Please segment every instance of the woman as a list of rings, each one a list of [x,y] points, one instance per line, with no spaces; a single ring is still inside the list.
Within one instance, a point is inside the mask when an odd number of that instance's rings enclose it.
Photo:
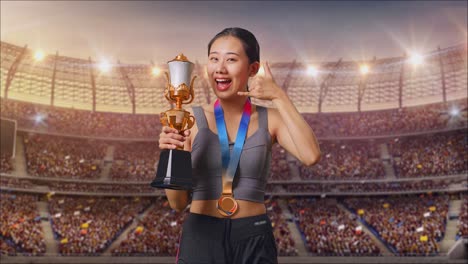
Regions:
[[[177,145],[184,146],[184,150],[191,151],[194,182],[193,191],[165,190],[170,206],[177,211],[183,211],[191,201],[190,213],[184,223],[177,260],[178,263],[277,263],[277,251],[270,220],[266,214],[264,195],[271,158],[271,145],[277,142],[304,164],[309,166],[315,164],[320,158],[319,146],[312,130],[299,113],[284,91],[275,83],[268,64],[264,64],[265,76],[255,76],[248,88],[249,78],[256,75],[260,67],[260,48],[254,35],[245,29],[237,28],[227,28],[215,36],[208,45],[208,59],[207,69],[209,82],[218,98],[215,103],[201,107],[193,107],[192,111],[197,123],[182,137],[175,129],[163,127],[159,142],[160,149],[174,149]],[[272,101],[277,109],[266,108],[250,104],[250,97]]]

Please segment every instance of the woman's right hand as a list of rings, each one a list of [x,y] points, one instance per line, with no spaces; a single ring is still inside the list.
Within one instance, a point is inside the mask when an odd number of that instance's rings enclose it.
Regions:
[[[167,126],[163,126],[160,134],[159,141],[159,148],[162,149],[175,149],[178,147],[183,147],[184,145],[185,140],[187,140],[190,135],[190,130],[185,130],[184,132],[184,136],[183,136],[177,132],[179,131],[175,129]]]

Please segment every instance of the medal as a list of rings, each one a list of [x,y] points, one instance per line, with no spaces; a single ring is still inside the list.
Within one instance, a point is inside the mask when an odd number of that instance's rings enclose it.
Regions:
[[[218,132],[218,136],[221,146],[223,174],[222,177],[222,194],[217,203],[218,212],[225,217],[230,217],[236,213],[239,207],[237,201],[234,199],[232,189],[232,184],[239,162],[246,136],[251,114],[251,106],[250,99],[247,99],[245,103],[243,112],[233,149],[231,155],[228,141],[228,137],[222,108],[218,98],[214,105],[214,110]]]
[[[238,208],[238,204],[236,200],[231,196],[227,196],[223,195],[218,199],[217,204],[217,208],[219,213],[224,216],[229,217],[233,215],[237,212]]]

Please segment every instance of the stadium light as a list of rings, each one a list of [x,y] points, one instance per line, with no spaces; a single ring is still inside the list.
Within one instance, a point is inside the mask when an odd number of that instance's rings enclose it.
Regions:
[[[454,107],[450,110],[450,114],[452,117],[456,117],[459,116],[460,112],[460,110],[458,108]]]
[[[369,72],[369,66],[364,64],[360,66],[360,70],[361,74],[365,75],[366,74]]]
[[[41,61],[45,56],[43,52],[41,50],[37,50],[39,51],[36,51],[34,55],[34,59],[37,61]]]
[[[102,72],[106,73],[110,71],[111,67],[111,66],[107,61],[103,61],[99,64],[99,68],[101,71]]]
[[[41,114],[36,114],[34,117],[35,124],[43,123],[41,122],[46,118]]]
[[[158,76],[160,74],[161,70],[157,67],[153,67],[152,69],[152,73],[154,76]]]
[[[309,65],[307,69],[307,74],[310,76],[316,77],[318,75],[318,71],[316,67],[312,65]]]
[[[423,62],[423,58],[420,54],[416,53],[414,53],[410,56],[410,60],[409,60],[413,65],[418,66],[416,65],[421,65]]]

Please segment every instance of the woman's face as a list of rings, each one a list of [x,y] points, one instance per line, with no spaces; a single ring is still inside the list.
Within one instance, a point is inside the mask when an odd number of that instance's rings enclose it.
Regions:
[[[245,91],[247,86],[249,76],[254,76],[258,68],[258,61],[249,65],[249,60],[241,42],[238,38],[230,36],[220,37],[212,44],[208,59],[207,70],[210,84],[218,98],[225,99],[237,96],[237,91]]]

